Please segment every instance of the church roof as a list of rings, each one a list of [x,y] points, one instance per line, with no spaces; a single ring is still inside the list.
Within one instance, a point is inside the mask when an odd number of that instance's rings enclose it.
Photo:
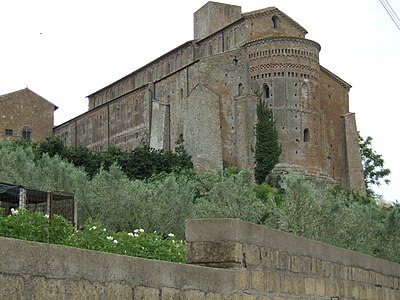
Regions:
[[[0,101],[8,100],[16,98],[26,94],[29,96],[33,96],[37,97],[46,102],[50,104],[54,107],[54,111],[58,109],[58,106],[57,106],[51,102],[34,92],[29,89],[30,88],[26,88],[24,89],[18,90],[13,92],[2,95],[0,95]]]

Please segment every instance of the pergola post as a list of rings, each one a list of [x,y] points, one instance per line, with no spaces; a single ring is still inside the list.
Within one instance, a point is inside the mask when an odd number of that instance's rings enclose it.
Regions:
[[[26,189],[22,187],[20,187],[19,190],[19,209],[25,209],[26,207]]]

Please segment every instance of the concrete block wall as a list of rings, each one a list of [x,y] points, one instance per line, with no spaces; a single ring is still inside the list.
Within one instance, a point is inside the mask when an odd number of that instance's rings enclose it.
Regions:
[[[223,299],[240,300],[327,299],[378,299],[393,300],[400,299],[400,265],[276,231],[265,227],[233,219],[214,219],[212,220],[191,220],[187,222],[186,231],[188,264],[180,264],[143,259],[54,245],[30,242],[0,237],[0,299],[19,299],[23,300],[40,299],[99,299],[103,300],[116,299],[141,299],[152,300],[183,299],[221,300]]]

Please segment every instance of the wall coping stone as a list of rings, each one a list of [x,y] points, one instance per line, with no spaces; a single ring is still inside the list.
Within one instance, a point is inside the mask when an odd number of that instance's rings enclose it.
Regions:
[[[74,281],[80,279],[100,283],[122,283],[134,286],[149,286],[159,288],[170,287],[185,290],[204,290],[225,293],[230,292],[235,281],[235,270],[212,268],[132,257],[58,245],[33,242],[0,237],[0,274],[12,275],[39,276],[48,278]]]
[[[399,276],[400,272],[400,264],[373,257],[365,254],[326,244],[283,232],[260,225],[255,224],[237,219],[199,219],[195,220],[187,220],[185,229],[186,239],[187,243],[200,242],[232,241],[237,242],[275,249],[293,254],[307,256],[355,267],[360,267],[367,270],[373,270],[380,273],[393,276]]]

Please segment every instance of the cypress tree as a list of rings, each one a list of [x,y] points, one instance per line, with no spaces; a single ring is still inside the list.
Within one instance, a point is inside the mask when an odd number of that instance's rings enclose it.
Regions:
[[[256,164],[255,169],[255,179],[258,184],[265,182],[266,178],[271,172],[274,167],[279,161],[279,157],[281,153],[281,148],[278,142],[278,135],[273,117],[272,110],[267,107],[260,98],[257,107],[257,113],[258,121],[255,128],[256,139],[255,150],[255,160]]]

